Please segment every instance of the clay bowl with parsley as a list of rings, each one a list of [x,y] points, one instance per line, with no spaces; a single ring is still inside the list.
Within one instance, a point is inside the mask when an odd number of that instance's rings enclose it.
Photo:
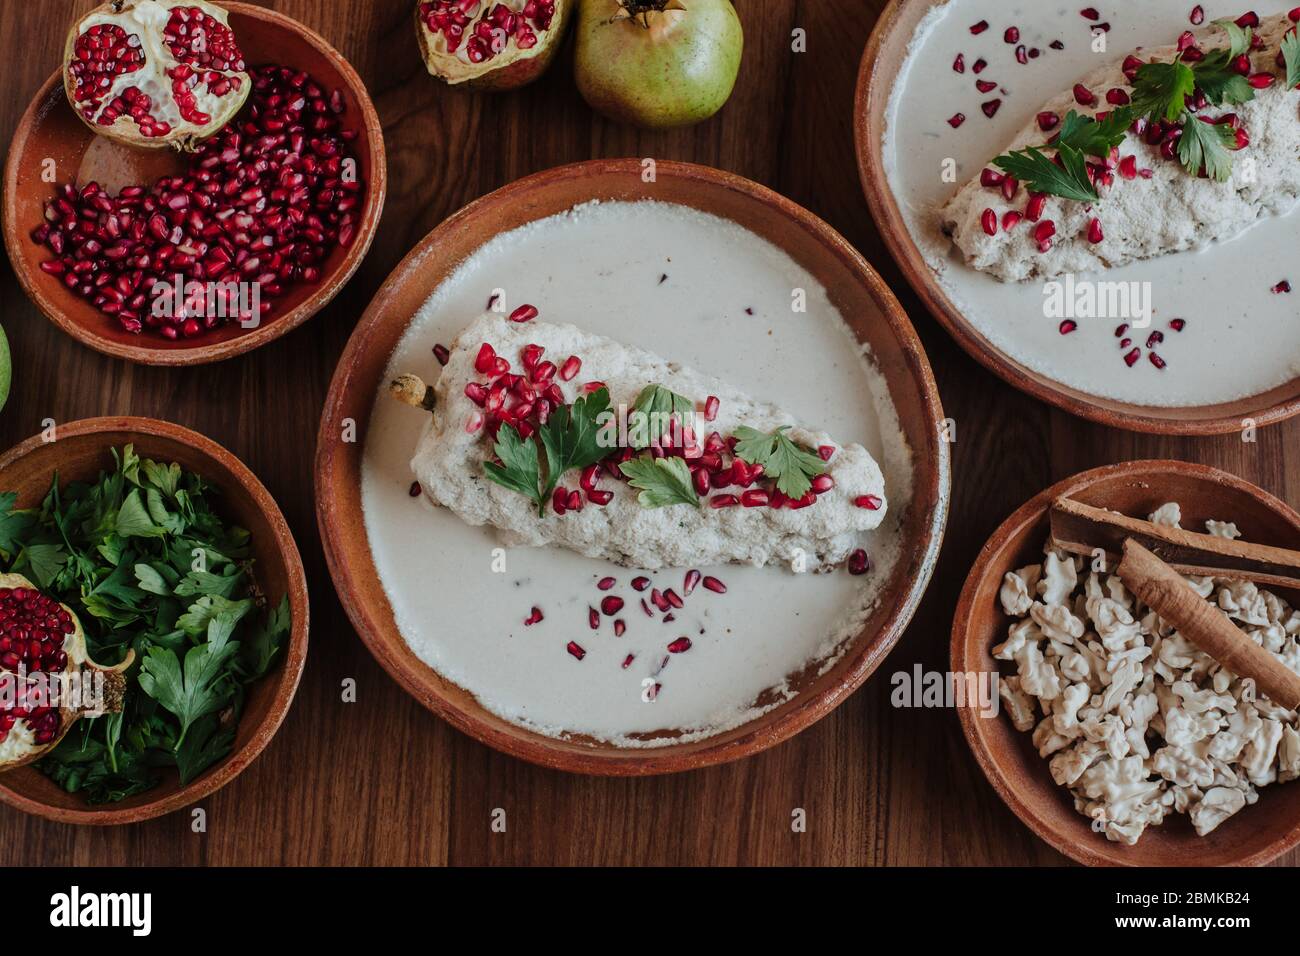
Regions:
[[[639,159],[591,161],[552,169],[515,182],[465,207],[424,238],[390,276],[358,325],[337,368],[322,416],[316,458],[317,515],[328,563],[343,606],[369,650],[400,686],[436,715],[490,747],[543,766],[585,774],[628,776],[677,772],[739,759],[779,744],[813,724],[846,699],[881,664],[906,627],[930,578],[946,519],[949,490],[948,449],[940,437],[943,414],[925,353],[904,311],[887,286],[855,249],[827,224],[789,200],[751,181],[706,166],[659,161],[654,184],[645,182]],[[842,656],[824,668],[812,662],[788,679],[798,694],[738,726],[709,736],[651,748],[624,747],[585,735],[547,736],[513,723],[484,706],[473,693],[428,665],[405,642],[371,549],[362,502],[362,472],[367,430],[379,413],[377,401],[390,402],[388,361],[423,303],[469,256],[501,235],[592,202],[633,202],[646,199],[682,206],[733,221],[781,249],[819,281],[856,338],[871,349],[877,373],[889,391],[914,462],[912,497],[897,531],[900,558],[880,584],[879,599],[857,634],[848,636]],[[473,620],[446,620],[440,626],[474,628]]]
[[[1284,310],[1296,279],[1285,275],[1293,263],[1271,255],[1268,246],[1248,261],[1257,265],[1248,285],[1237,275],[1238,259],[1222,270],[1223,282],[1237,281],[1236,295],[1221,306],[1185,295],[1178,310],[1161,315],[1161,290],[1185,285],[1160,272],[1152,332],[1131,330],[1123,318],[1064,320],[1045,316],[1008,332],[991,324],[1006,314],[1000,291],[940,278],[917,238],[914,217],[929,216],[930,198],[910,195],[919,180],[906,178],[897,170],[890,125],[933,130],[936,155],[951,159],[960,152],[976,165],[963,162],[940,202],[980,175],[982,162],[990,173],[982,232],[992,242],[1038,239],[1034,196],[1046,195],[1050,210],[1084,210],[1078,232],[1043,228],[1046,248],[1086,236],[1101,251],[1112,238],[1107,204],[1113,189],[1149,187],[1152,173],[1174,168],[1191,181],[1229,178],[1234,167],[1251,161],[1251,147],[1268,140],[1263,130],[1249,131],[1221,122],[1257,96],[1300,82],[1300,42],[1292,31],[1278,49],[1271,32],[1268,46],[1251,47],[1249,29],[1269,27],[1248,5],[1208,10],[1192,3],[1165,5],[1142,16],[1161,17],[1159,40],[1135,45],[1132,10],[1044,6],[1010,10],[985,20],[957,0],[892,0],[878,19],[861,61],[853,119],[859,172],[872,214],[899,269],[940,324],[981,365],[1027,394],[1088,420],[1150,434],[1217,435],[1239,431],[1245,419],[1258,426],[1300,415],[1300,375],[1253,383],[1249,362],[1219,363],[1230,344],[1217,352],[1171,354],[1192,341],[1181,333],[1222,329],[1225,337],[1238,333],[1247,345],[1262,308]],[[1047,94],[1064,93],[1085,76],[1063,68],[1042,88],[1043,75],[1034,70],[1080,55],[1099,33],[1108,40],[1105,53],[1092,48],[1094,63],[1122,63],[1127,89],[1090,89],[1080,82],[1070,106],[1041,113],[1028,148],[1007,153],[1001,135],[987,153],[965,147],[989,139],[989,123],[1004,121],[1012,110],[1031,125]],[[1139,168],[1120,165],[1103,189],[1091,181],[1099,160],[1126,138],[1152,143],[1148,133],[1153,123],[1194,134],[1166,142],[1169,154],[1140,152]],[[917,32],[946,3],[942,63],[919,59]],[[1207,53],[1194,45],[1174,63],[1145,64],[1148,51],[1178,43],[1183,47],[1233,33],[1233,57],[1217,45]],[[1224,370],[1206,367],[1225,364],[1240,384],[1212,402],[1198,396],[1192,377]],[[1085,335],[1105,363],[1069,385],[1051,376],[1080,369],[1078,340]],[[1180,267],[1197,280],[1216,277],[1219,241]],[[890,120],[898,87],[923,68],[931,99],[914,94],[900,98],[897,119]],[[1147,375],[1146,384],[1123,393],[1124,399],[1107,397],[1119,377]],[[1168,400],[1162,375],[1187,376],[1177,402]],[[1139,261],[1134,274],[1144,279],[1163,260],[1161,255]],[[954,276],[973,268],[958,256],[940,264]],[[1077,270],[1082,278],[1106,280],[1119,268]],[[1013,197],[997,191],[1005,176],[1014,182]],[[1039,253],[1025,240],[1023,260]],[[936,184],[943,175],[938,158],[932,168]],[[895,181],[911,184],[907,196],[895,189]],[[1286,248],[1294,227],[1272,249]],[[1198,236],[1214,224],[1197,221]],[[1279,348],[1294,353],[1294,339]]]
[[[269,493],[246,466],[218,444],[182,427],[148,418],[95,418],[57,426],[53,437],[38,434],[0,456],[0,601],[47,602],[48,622],[84,638],[86,654],[96,667],[111,668],[121,677],[121,697],[100,716],[57,714],[35,741],[53,740],[0,772],[0,801],[23,811],[65,823],[96,825],[131,823],[163,815],[198,801],[231,781],[263,751],[288,711],[306,659],[308,601],[303,567],[289,528]],[[12,758],[25,721],[0,712],[9,751],[0,741],[0,753]],[[8,711],[14,702],[0,701],[0,711]]]

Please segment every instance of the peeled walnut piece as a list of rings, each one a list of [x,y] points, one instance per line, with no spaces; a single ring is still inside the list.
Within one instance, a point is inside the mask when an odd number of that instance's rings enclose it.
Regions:
[[[134,651],[129,649],[122,663],[104,668],[89,659],[82,625],[71,608],[42,593],[33,583],[20,574],[0,574],[0,772],[32,763],[56,746],[80,717],[121,711],[125,692],[125,672],[134,660]]]

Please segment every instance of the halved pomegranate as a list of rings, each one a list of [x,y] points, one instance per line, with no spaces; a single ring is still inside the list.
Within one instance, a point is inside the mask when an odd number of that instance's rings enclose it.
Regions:
[[[225,10],[205,0],[111,0],[74,24],[65,47],[64,83],[68,99],[79,116],[99,134],[132,146],[156,148],[168,146],[185,149],[221,130],[239,111],[249,94],[252,85]]]
[[[420,49],[430,73],[450,84],[495,91],[514,89],[540,78],[558,52],[575,0],[426,0],[417,4],[416,21]]]
[[[83,628],[72,609],[41,593],[27,578],[18,574],[0,574],[0,678],[6,686],[0,696],[0,772],[33,762],[55,747],[81,716],[121,711],[125,690],[124,673],[134,661],[134,651],[129,649],[121,664],[102,668],[88,658]],[[55,675],[64,676],[56,689]]]

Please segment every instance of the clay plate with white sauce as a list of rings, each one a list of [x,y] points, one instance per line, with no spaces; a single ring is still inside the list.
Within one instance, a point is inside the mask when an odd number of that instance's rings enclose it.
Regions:
[[[937,392],[919,342],[894,296],[854,249],[812,214],[759,185],[706,167],[662,162],[648,183],[637,160],[608,160],[566,166],[526,178],[471,204],[426,237],[388,279],[358,326],[335,374],[321,424],[316,473],[318,516],[329,565],[346,612],[376,658],[408,692],[453,725],[496,748],[539,764],[579,772],[620,775],[672,772],[736,759],[774,745],[825,715],[867,678],[901,635],[929,579],[946,517],[950,473]],[[384,389],[394,374],[413,373],[435,382],[441,369],[433,353],[488,308],[495,296],[538,307],[541,321],[572,324],[709,373],[872,451],[885,470],[890,522],[863,540],[876,565],[870,574],[797,575],[782,566],[699,568],[725,581],[727,594],[697,588],[673,626],[644,617],[629,581],[640,572],[552,548],[495,550],[498,540],[421,498],[409,464],[428,415],[388,399]],[[588,609],[610,593],[625,598],[626,635],[588,629]],[[689,632],[695,645],[660,668],[656,659],[668,642]],[[657,587],[684,588],[680,569],[650,573]],[[640,697],[645,680],[663,684],[652,706]],[[533,605],[545,608],[545,619],[531,627],[523,623]],[[565,653],[568,641],[581,641],[586,657]],[[608,575],[618,583],[605,593],[595,585]]]

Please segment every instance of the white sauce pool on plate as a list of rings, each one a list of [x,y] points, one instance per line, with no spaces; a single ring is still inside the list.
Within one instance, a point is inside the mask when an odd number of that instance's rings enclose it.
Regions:
[[[513,549],[506,553],[507,573],[491,571],[496,538],[489,528],[475,528],[407,493],[412,481],[409,463],[425,422],[422,413],[379,395],[365,441],[361,495],[370,545],[402,635],[419,658],[478,697],[483,706],[504,718],[548,735],[581,734],[627,746],[662,746],[683,738],[633,739],[633,735],[671,728],[694,740],[737,726],[760,713],[754,701],[812,660],[835,660],[862,623],[896,559],[897,522],[910,497],[911,458],[885,387],[816,280],[781,250],[734,223],[681,206],[655,202],[591,203],[499,236],[479,249],[444,282],[414,319],[390,361],[389,373],[412,372],[434,382],[439,368],[431,347],[449,341],[482,311],[494,289],[505,289],[509,308],[532,302],[546,320],[571,323],[716,375],[810,423],[821,423],[841,442],[860,442],[878,459],[886,476],[890,518],[863,541],[877,567],[868,575],[796,575],[783,567],[699,569],[726,582],[725,596],[698,588],[671,624],[646,618],[629,583],[638,572],[557,549]],[[608,617],[596,633],[587,626],[588,609],[608,593],[624,597],[625,636],[615,637]],[[683,570],[651,574],[656,586],[682,591]],[[668,655],[667,644],[682,635],[692,640],[689,652]],[[654,703],[643,702],[643,680],[662,684]],[[792,311],[793,289],[806,290],[807,312]],[[609,574],[619,581],[613,591],[599,592],[594,583]],[[536,604],[546,620],[527,628],[522,623]],[[581,662],[565,651],[570,640],[587,650]]]
[[[1169,365],[1161,371],[1145,359],[1129,369],[1113,332],[1121,320],[1082,319],[1079,330],[1062,337],[1058,320],[1043,315],[1043,282],[1008,285],[963,263],[939,228],[937,210],[1001,151],[1052,95],[1068,88],[1104,62],[1118,62],[1135,47],[1169,46],[1188,28],[1193,0],[1149,0],[1145,3],[1097,4],[952,0],[932,11],[920,24],[888,103],[884,160],[890,184],[911,234],[952,301],[978,332],[1004,353],[1041,374],[1090,394],[1148,406],[1173,407],[1220,403],[1258,394],[1300,376],[1300,293],[1276,295],[1269,290],[1284,278],[1300,291],[1300,215],[1296,213],[1263,221],[1235,240],[1199,251],[1171,255],[1080,278],[1150,282],[1155,312],[1151,328],[1165,333],[1159,352]],[[1206,24],[1254,9],[1263,17],[1289,10],[1294,2],[1202,0]],[[1092,53],[1090,23],[1078,11],[1091,4],[1111,26],[1107,54]],[[1002,34],[1010,25],[1020,28],[1022,44],[1042,49],[1042,56],[1022,66]],[[940,164],[950,156],[958,161],[957,183],[942,182]],[[993,120],[986,118],[980,104],[995,97],[1004,102]],[[977,92],[975,79],[992,80],[1008,91]],[[1188,321],[1183,333],[1172,332],[1167,323],[1175,317]],[[990,29],[975,37],[968,28],[985,19]],[[959,110],[967,117],[955,130],[946,121]],[[965,56],[965,74],[951,68],[958,52]],[[977,78],[972,65],[982,56],[990,64]],[[1149,334],[1148,329],[1132,335],[1139,346]],[[1061,52],[1049,48],[1056,38],[1066,45]]]

